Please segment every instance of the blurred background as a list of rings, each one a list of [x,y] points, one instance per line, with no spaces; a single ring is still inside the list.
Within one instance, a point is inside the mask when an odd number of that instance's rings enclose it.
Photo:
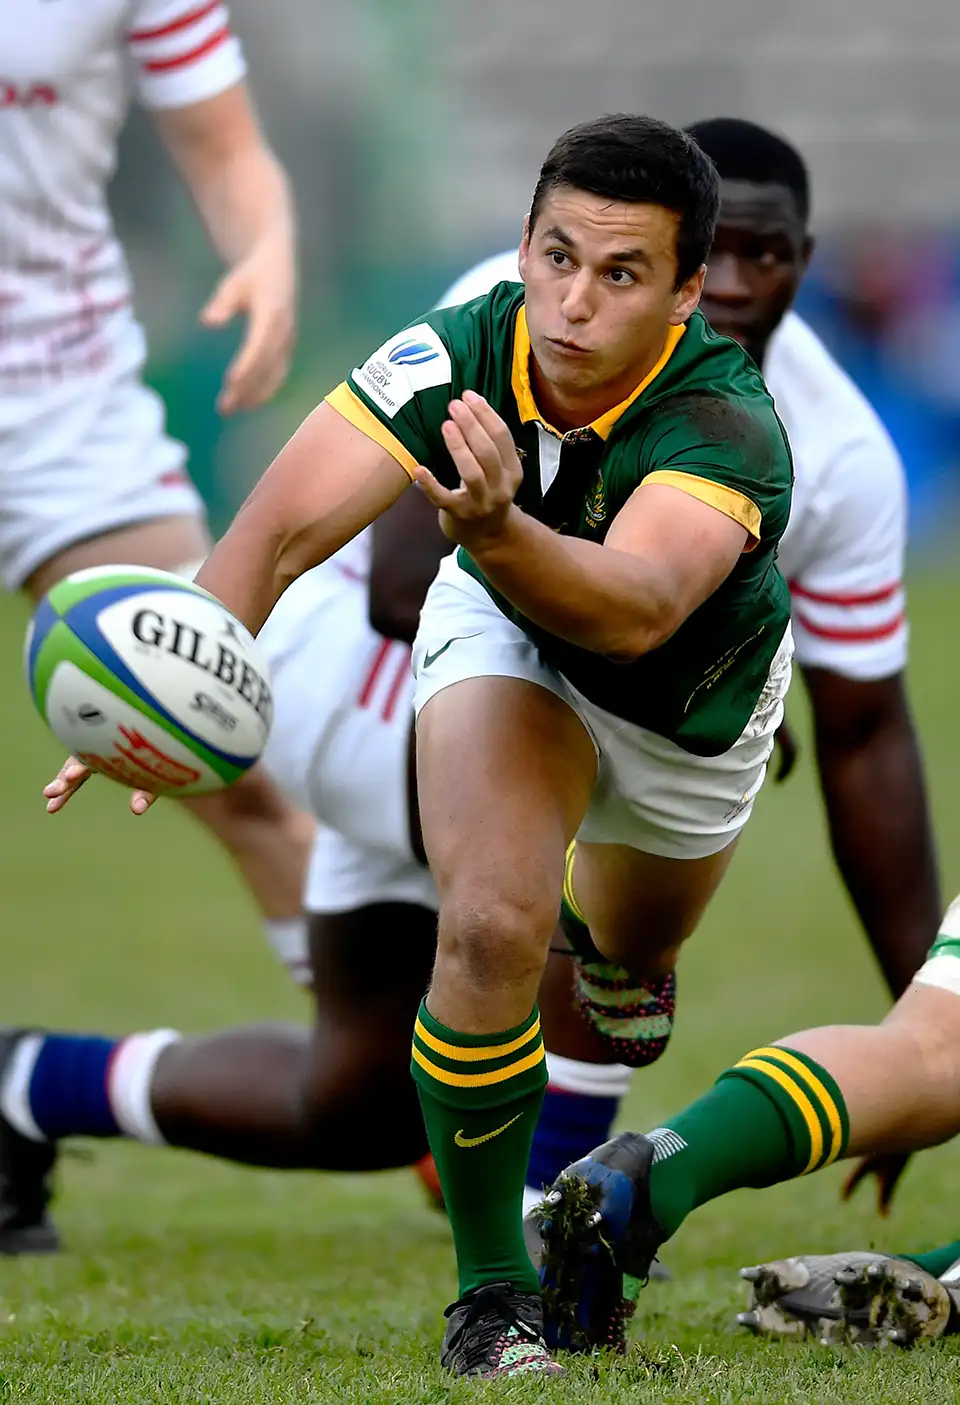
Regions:
[[[679,124],[717,115],[743,116],[777,128],[801,147],[812,169],[813,224],[821,242],[800,305],[877,407],[901,449],[910,480],[914,553],[930,553],[951,540],[960,494],[960,33],[953,0],[849,0],[840,7],[831,0],[644,0],[370,0],[231,0],[250,63],[253,87],[268,130],[293,179],[302,221],[303,327],[295,374],[280,401],[256,416],[221,425],[213,412],[215,386],[232,342],[196,331],[195,316],[217,269],[172,174],[158,178],[158,153],[146,120],[135,120],[127,130],[113,204],[132,257],[140,312],[152,340],[151,378],[168,398],[172,428],[191,445],[193,469],[219,526],[300,419],[363,353],[427,307],[460,270],[517,239],[539,164],[553,138],[573,122],[608,111],[643,110]]]

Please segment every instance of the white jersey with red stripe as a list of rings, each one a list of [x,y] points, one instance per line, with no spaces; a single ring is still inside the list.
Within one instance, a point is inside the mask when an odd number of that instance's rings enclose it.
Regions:
[[[908,633],[902,580],[907,516],[905,476],[897,451],[876,412],[810,327],[797,315],[789,312],[772,338],[762,371],[789,436],[796,468],[792,514],[780,546],[780,566],[792,588],[795,659],[803,667],[823,668],[855,680],[868,681],[894,675],[906,665]],[[496,282],[519,278],[516,250],[509,250],[478,264],[449,287],[439,305],[455,305],[485,294]]]
[[[231,33],[225,4],[206,0],[18,0],[0,7],[0,428],[35,410],[37,392],[80,378],[115,376],[139,367],[144,357],[143,335],[133,316],[128,268],[109,213],[105,190],[115,167],[118,136],[134,93],[149,108],[176,108],[214,96],[236,83],[245,72],[239,43]]]

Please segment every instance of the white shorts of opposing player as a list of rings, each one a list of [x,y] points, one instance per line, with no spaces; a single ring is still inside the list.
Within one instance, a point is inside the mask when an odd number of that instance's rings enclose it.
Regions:
[[[505,676],[530,681],[556,694],[577,713],[594,742],[599,764],[592,799],[577,836],[586,842],[627,845],[657,856],[685,859],[703,858],[727,847],[746,824],[763,781],[791,675],[792,638],[788,627],[754,712],[733,748],[715,757],[694,756],[656,733],[626,722],[591,703],[561,675],[544,663],[531,639],[502,614],[481,584],[460,568],[454,555],[445,559],[427,595],[413,652],[416,711],[443,689],[468,677]],[[424,665],[428,653],[435,656],[428,667]]]
[[[275,703],[274,724],[263,762],[292,801],[315,816],[320,823],[306,883],[304,905],[308,912],[330,913],[354,910],[373,903],[402,902],[437,909],[437,894],[428,870],[414,857],[409,830],[407,752],[413,723],[413,684],[409,646],[380,636],[368,623],[367,543],[361,537],[322,566],[305,574],[286,591],[258,637],[271,669]],[[278,932],[274,943],[280,957],[299,980],[309,981],[303,934],[290,927],[287,937]]]

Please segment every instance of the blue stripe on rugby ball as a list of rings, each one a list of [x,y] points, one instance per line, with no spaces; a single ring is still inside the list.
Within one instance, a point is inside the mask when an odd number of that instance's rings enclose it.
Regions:
[[[44,597],[36,610],[31,623],[31,631],[28,637],[26,656],[24,662],[28,685],[35,699],[34,677],[37,658],[40,650],[50,630],[61,617],[50,603],[48,597]]]
[[[148,691],[115,651],[98,626],[98,615],[105,608],[123,599],[148,592],[165,591],[175,595],[183,593],[182,587],[176,584],[166,585],[161,582],[156,586],[141,582],[108,588],[82,600],[70,608],[62,618],[71,630],[103,663],[121,681],[133,692],[176,728],[219,759],[239,768],[248,769],[251,764],[250,756],[238,756],[222,750],[196,734],[180,719],[169,712],[152,692]]]

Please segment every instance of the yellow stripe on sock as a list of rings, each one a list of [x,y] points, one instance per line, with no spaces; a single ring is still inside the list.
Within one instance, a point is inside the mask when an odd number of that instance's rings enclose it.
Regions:
[[[812,1149],[810,1159],[801,1174],[807,1174],[818,1165],[823,1154],[823,1133],[814,1107],[804,1091],[793,1081],[792,1077],[777,1065],[760,1058],[747,1057],[737,1062],[736,1068],[749,1068],[761,1072],[778,1083],[793,1100],[805,1121],[810,1137]]]
[[[570,843],[566,854],[563,885],[563,898],[577,919],[586,925],[583,913],[576,900],[573,887],[573,872],[575,857],[575,850],[576,840]]]
[[[479,1062],[508,1056],[524,1046],[540,1034],[540,1020],[538,1015],[534,1022],[528,1030],[513,1040],[499,1045],[487,1046],[458,1046],[445,1042],[428,1031],[418,1016],[415,1026],[416,1036],[433,1051],[457,1062]]]
[[[841,1154],[843,1136],[840,1116],[834,1098],[820,1079],[799,1059],[787,1050],[775,1045],[750,1052],[746,1058],[773,1057],[784,1063],[805,1082],[816,1098],[829,1123],[831,1135],[830,1153],[822,1163],[823,1167],[829,1165]]]
[[[414,1043],[412,1050],[412,1057],[433,1079],[449,1086],[464,1088],[476,1088],[497,1084],[527,1071],[543,1060],[546,1055],[542,1043],[531,1054],[511,1065],[482,1074],[466,1074],[452,1073],[432,1063]]]

